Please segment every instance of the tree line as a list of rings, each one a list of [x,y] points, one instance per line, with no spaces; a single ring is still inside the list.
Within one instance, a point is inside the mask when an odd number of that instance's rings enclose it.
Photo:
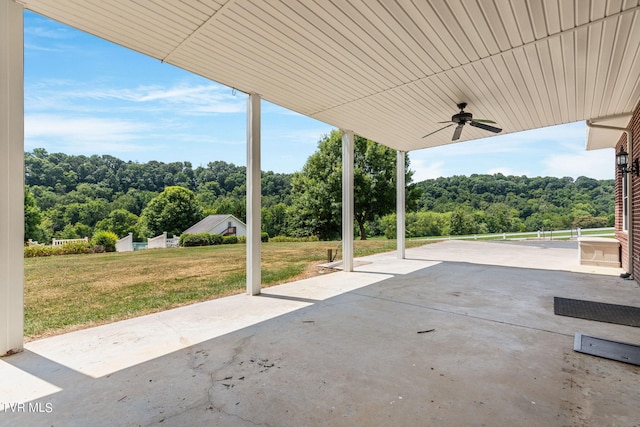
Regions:
[[[38,148],[25,154],[25,238],[45,242],[53,238],[82,238],[100,230],[113,232],[121,238],[132,232],[137,241],[162,233],[177,234],[208,214],[231,214],[246,221],[245,200],[246,168],[217,160],[195,168],[188,162],[130,162],[107,155],[82,156],[54,153]],[[407,235],[416,236],[547,230],[575,227],[612,226],[614,217],[614,181],[588,178],[566,178],[492,175],[455,176],[413,183],[408,155],[405,170],[407,202]],[[272,237],[279,235],[297,237],[316,236],[323,240],[339,238],[341,230],[341,136],[335,131],[319,140],[317,151],[309,158],[301,171],[293,174],[262,172],[262,229]],[[354,233],[362,238],[382,235],[395,238],[395,151],[367,139],[355,136]]]
[[[440,234],[464,234],[532,231],[557,229],[606,227],[614,225],[614,212],[615,180],[598,180],[582,176],[575,179],[571,178],[511,176],[505,176],[498,173],[493,175],[455,176],[424,181],[418,184],[423,191],[416,211],[450,215],[449,230],[443,229]]]

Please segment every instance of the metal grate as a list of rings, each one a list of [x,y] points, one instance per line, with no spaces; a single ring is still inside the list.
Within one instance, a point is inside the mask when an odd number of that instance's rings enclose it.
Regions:
[[[558,315],[623,325],[636,327],[640,327],[640,308],[636,307],[581,300],[554,297],[554,313]]]

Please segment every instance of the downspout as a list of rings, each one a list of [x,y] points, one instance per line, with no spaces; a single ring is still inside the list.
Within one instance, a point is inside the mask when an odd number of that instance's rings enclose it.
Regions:
[[[629,279],[633,278],[633,228],[633,197],[632,174],[628,173],[623,175],[623,179],[627,179],[628,199],[628,228],[627,243],[628,265],[627,273]],[[628,128],[623,128],[614,126],[594,124],[590,119],[586,121],[587,127],[591,128],[611,130],[624,132],[627,140],[627,149],[630,162],[633,160],[632,133]]]

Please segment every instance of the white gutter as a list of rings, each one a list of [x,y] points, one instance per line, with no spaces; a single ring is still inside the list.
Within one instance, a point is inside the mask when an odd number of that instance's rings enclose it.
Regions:
[[[632,278],[633,272],[633,198],[632,175],[630,172],[623,176],[623,179],[627,179],[628,199],[628,219],[627,242],[628,264],[627,273],[629,274],[629,278]],[[619,131],[626,133],[628,157],[630,164],[633,159],[632,132],[627,128],[605,125],[594,124],[589,118],[586,122],[587,127],[592,128]]]

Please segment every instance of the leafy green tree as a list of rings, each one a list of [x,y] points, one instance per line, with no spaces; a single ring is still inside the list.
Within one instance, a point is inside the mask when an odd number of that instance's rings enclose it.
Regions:
[[[74,239],[88,237],[92,236],[92,228],[85,224],[78,222],[74,224],[68,224],[60,231],[55,233],[56,238],[63,239]]]
[[[271,237],[283,235],[286,233],[287,219],[287,206],[283,202],[269,207],[262,207],[262,222],[263,230]]]
[[[449,234],[450,213],[426,212],[410,212],[406,214],[406,237],[441,236]],[[396,223],[396,213],[380,217],[380,225],[385,237],[389,239],[395,239],[397,236]]]
[[[231,214],[241,220],[246,222],[246,203],[244,198],[242,198],[231,196],[225,196],[217,198],[211,207],[207,210],[206,214]]]
[[[31,239],[36,241],[40,240],[44,237],[41,229],[40,228],[40,224],[43,218],[42,212],[38,206],[35,199],[28,186],[25,186],[24,193],[24,241]]]
[[[44,215],[40,225],[40,230],[42,235],[38,237],[38,242],[50,242],[54,235],[53,226],[51,219]]]
[[[377,217],[394,211],[396,206],[396,151],[370,140],[357,136],[354,140],[354,216],[358,225],[361,241],[366,239],[365,225],[367,221],[372,221]],[[336,132],[341,139],[341,134]]]
[[[155,197],[160,193],[151,191],[141,190],[131,188],[124,194],[118,194],[112,202],[112,209],[124,209],[138,216],[139,216],[146,205]]]
[[[30,191],[34,197],[36,201],[37,206],[42,210],[46,210],[56,206],[57,203],[59,203],[60,199],[50,188],[37,185],[33,186],[28,186]]]
[[[450,222],[450,233],[453,235],[466,235],[476,233],[478,229],[476,221],[474,217],[468,210],[463,207],[459,207],[451,213]]]
[[[574,218],[572,226],[582,228],[593,228],[608,227],[608,217],[594,217],[590,215],[583,215]]]
[[[340,234],[341,198],[341,140],[340,133],[334,131],[331,135],[324,138],[319,142],[319,150],[309,157],[301,172],[293,175],[291,182],[291,189],[292,205],[288,210],[290,234],[297,237],[315,235],[324,240],[336,239]]]
[[[214,181],[205,182],[198,186],[196,197],[198,201],[205,209],[213,207],[214,204],[222,192],[222,191],[218,183]]]
[[[107,216],[109,212],[109,205],[107,201],[103,199],[97,199],[93,200],[90,200],[85,203],[72,203],[63,207],[63,217],[66,224],[74,224],[78,222],[82,223],[92,228],[94,227],[96,223]]]
[[[308,159],[301,173],[295,174],[291,181],[291,189],[292,207],[290,211],[290,232],[295,235],[317,235],[322,239],[331,239],[340,235],[342,184],[342,133],[335,130],[319,142],[319,150]],[[358,225],[361,240],[366,239],[366,223],[395,210],[396,188],[396,151],[359,136],[354,137],[354,218]],[[419,195],[409,186],[406,203],[410,206]],[[405,167],[406,183],[410,184],[412,174],[408,169],[408,161]]]
[[[198,221],[202,218],[202,211],[195,198],[194,193],[190,190],[183,187],[175,186],[168,187],[156,197],[152,199],[142,212],[141,220],[146,238],[158,235],[166,231],[170,235],[178,235]]]
[[[95,231],[108,231],[114,233],[120,238],[127,236],[130,232],[134,234],[134,239],[138,239],[137,230],[136,226],[139,219],[136,215],[124,209],[116,209],[109,213],[108,217],[98,222],[95,227]]]

